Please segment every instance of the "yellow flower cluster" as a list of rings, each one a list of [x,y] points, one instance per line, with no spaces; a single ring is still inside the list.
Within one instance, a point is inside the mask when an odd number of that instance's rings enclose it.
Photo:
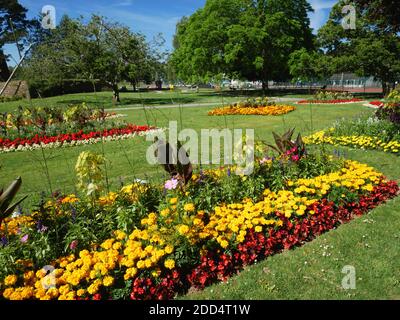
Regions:
[[[338,145],[357,147],[363,149],[374,149],[383,150],[384,152],[399,153],[400,151],[400,141],[395,141],[385,142],[377,137],[363,136],[335,136],[329,135],[327,131],[319,131],[312,135],[304,138],[304,142],[307,144],[321,144],[325,143],[337,146]],[[331,132],[333,130],[328,130]]]
[[[99,198],[99,204],[103,206],[112,205],[115,203],[116,199],[120,196],[127,198],[133,203],[138,201],[140,195],[146,192],[149,188],[149,186],[145,184],[138,183],[135,183],[125,186],[121,189],[120,193],[111,192],[107,195]]]
[[[18,300],[34,298],[44,300],[54,299],[65,300],[73,300],[86,294],[93,295],[99,292],[100,288],[111,286],[115,281],[113,273],[116,270],[124,270],[124,280],[133,279],[139,271],[153,269],[153,277],[160,273],[158,266],[161,259],[174,251],[174,246],[165,243],[162,234],[150,226],[149,229],[135,230],[129,236],[121,231],[116,231],[113,238],[108,239],[101,244],[99,249],[91,251],[85,250],[81,251],[78,256],[72,255],[58,259],[54,263],[54,272],[48,277],[43,269],[36,272],[26,271],[20,282],[23,286],[16,286],[19,279],[16,275],[10,275],[5,278],[2,283],[6,288],[3,294],[5,299]],[[167,259],[164,263],[165,267],[172,270],[175,266],[175,260]],[[154,219],[155,214],[151,214],[150,218]]]
[[[211,116],[234,115],[259,115],[266,116],[271,115],[275,116],[280,115],[284,115],[297,109],[293,106],[285,105],[273,105],[269,106],[249,107],[234,106],[230,106],[214,109],[207,114]]]
[[[61,202],[63,204],[73,204],[77,202],[79,202],[79,198],[76,197],[76,195],[72,194],[62,199]]]
[[[0,226],[0,233],[2,234],[6,232],[7,229],[8,235],[16,235],[21,227],[28,227],[34,224],[33,219],[29,216],[17,216],[19,217],[11,218],[6,218],[2,224]]]
[[[246,201],[242,203],[216,207],[214,213],[210,218],[210,222],[206,225],[204,230],[199,236],[203,238],[212,237],[224,248],[228,247],[232,243],[234,244],[243,242],[249,229],[254,228],[256,232],[260,232],[267,226],[280,226],[281,222],[274,213],[278,212],[288,218],[306,215],[308,207],[320,199],[324,197],[333,186],[342,186],[350,190],[360,190],[372,191],[373,187],[379,183],[383,175],[367,165],[352,161],[346,161],[345,166],[341,171],[328,174],[309,179],[300,179],[294,182],[288,180],[287,187],[291,190],[281,190],[277,192],[273,192],[268,189],[264,191],[264,200],[256,203],[250,201]],[[313,214],[310,210],[308,213]]]

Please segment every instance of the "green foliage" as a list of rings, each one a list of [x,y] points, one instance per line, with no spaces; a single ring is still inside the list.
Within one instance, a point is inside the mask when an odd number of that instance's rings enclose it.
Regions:
[[[15,101],[18,101],[22,99],[22,97],[20,96],[15,96],[11,97],[5,96],[0,96],[0,103]]]
[[[361,115],[352,119],[346,119],[344,118],[340,120],[335,122],[333,128],[335,129],[330,134],[337,136],[350,136],[348,135],[363,136],[378,137],[384,142],[388,142],[393,140],[400,141],[400,126],[396,125],[392,122],[386,118],[382,116],[382,111],[378,110],[377,116]]]
[[[319,43],[326,53],[332,60],[332,66],[335,72],[348,72],[352,71],[362,76],[372,76],[382,82],[385,95],[400,75],[400,62],[398,58],[400,55],[400,41],[399,34],[385,27],[378,27],[375,23],[369,19],[368,10],[363,10],[357,2],[355,3],[357,12],[356,27],[354,30],[345,30],[341,24],[343,16],[342,11],[343,6],[348,4],[346,0],[341,0],[333,7],[328,22],[319,30],[318,35]],[[380,0],[375,0],[371,6],[374,7]]]
[[[110,119],[110,121],[104,121],[114,113],[106,113],[102,107],[98,108],[91,107],[83,103],[79,105],[71,105],[67,107],[63,107],[48,105],[33,107],[23,107],[19,106],[16,111],[2,113],[0,121],[1,134],[0,137],[13,140],[17,138],[31,138],[37,135],[49,135],[47,136],[69,133],[75,133],[79,131],[88,132],[96,130],[101,130],[118,127],[126,125],[123,121]]]
[[[109,22],[105,18],[93,15],[89,22],[85,23],[80,19],[74,19],[64,16],[55,30],[45,36],[39,44],[33,48],[32,53],[24,65],[23,75],[35,83],[40,83],[46,80],[46,84],[51,87],[57,87],[66,79],[85,79],[91,81],[94,90],[98,79],[113,90],[115,100],[119,102],[119,82],[125,80],[135,84],[141,80],[147,80],[153,77],[158,65],[157,58],[143,35],[131,32],[129,28],[118,23]]]
[[[194,82],[201,79],[204,81],[222,73],[237,78],[245,78],[249,80],[261,80],[265,82],[272,79],[277,80],[285,79],[288,75],[288,64],[289,56],[293,51],[304,47],[310,50],[313,46],[313,38],[309,23],[308,13],[313,11],[308,2],[303,0],[278,1],[272,0],[264,1],[242,0],[208,0],[204,7],[195,12],[191,17],[182,19],[178,24],[174,41],[175,51],[171,57],[176,69],[178,77],[184,80]]]
[[[339,91],[332,91],[320,90],[322,91],[318,91],[314,96],[315,99],[318,100],[327,100],[346,99],[352,99],[354,98],[353,94],[347,92]]]
[[[275,105],[275,102],[270,99],[267,97],[256,97],[252,98],[248,98],[245,100],[241,101],[237,103],[232,104],[233,107],[237,106],[243,108],[251,108],[263,106],[270,106]]]
[[[10,216],[18,205],[28,197],[26,196],[17,202],[13,204],[11,204],[13,200],[17,194],[20,188],[22,183],[22,179],[20,177],[15,180],[8,186],[6,190],[0,189],[0,227],[3,221],[3,220]]]
[[[333,72],[331,65],[331,59],[321,53],[314,51],[309,51],[303,47],[302,49],[295,51],[290,55],[289,64],[289,69],[291,76],[295,79],[304,81],[308,81],[319,80],[324,79],[332,74]]]

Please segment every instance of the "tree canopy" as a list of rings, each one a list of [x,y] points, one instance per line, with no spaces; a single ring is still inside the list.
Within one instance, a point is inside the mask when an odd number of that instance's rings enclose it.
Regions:
[[[328,22],[319,30],[318,37],[321,46],[327,55],[333,58],[332,62],[336,71],[352,71],[361,76],[372,76],[376,79],[381,81],[385,93],[400,77],[400,39],[398,34],[393,29],[382,26],[374,20],[371,20],[369,11],[364,9],[356,5],[356,28],[347,30],[342,27],[341,22],[343,16],[341,10],[348,1],[341,0],[332,9]],[[380,0],[376,0],[374,3],[380,3]]]
[[[87,79],[93,81],[100,80],[112,88],[114,92],[115,99],[119,102],[119,91],[118,84],[123,80],[129,81],[135,86],[139,80],[150,80],[154,75],[158,63],[157,57],[153,56],[149,45],[143,35],[133,32],[127,27],[118,23],[111,22],[102,17],[94,15],[86,25],[81,19],[74,19],[64,16],[56,29],[50,31],[33,50],[24,67],[26,77],[32,80],[44,80],[55,82],[65,79]]]
[[[172,62],[176,68],[178,77],[186,81],[195,81],[199,79],[208,79],[222,74],[250,80],[260,80],[265,84],[270,80],[279,80],[286,79],[289,75],[289,68],[288,63],[290,54],[295,50],[303,48],[312,49],[314,45],[314,41],[308,15],[312,8],[306,0],[289,0],[285,1],[271,0],[208,0],[204,7],[195,12],[192,16],[183,18],[178,24],[174,42],[175,50],[172,56]]]
[[[10,75],[7,63],[7,58],[3,50],[5,44],[14,42],[19,40],[29,34],[29,29],[36,25],[34,21],[28,20],[26,16],[27,9],[22,6],[17,0],[0,0],[0,80],[6,81]]]

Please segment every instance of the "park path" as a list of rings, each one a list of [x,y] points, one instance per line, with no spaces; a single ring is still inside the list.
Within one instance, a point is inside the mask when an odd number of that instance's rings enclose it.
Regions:
[[[161,109],[182,108],[201,107],[214,106],[220,104],[220,102],[209,102],[207,103],[201,103],[177,104],[153,105],[144,106],[145,109]],[[139,110],[143,109],[143,105],[128,105],[124,107],[112,108],[106,109],[106,111],[122,111],[135,110]],[[295,102],[301,100],[300,98],[286,98],[272,97],[271,100],[273,100],[277,102]]]

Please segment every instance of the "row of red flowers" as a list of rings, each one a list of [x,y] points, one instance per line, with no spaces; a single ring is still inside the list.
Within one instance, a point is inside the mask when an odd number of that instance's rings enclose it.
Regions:
[[[36,135],[31,138],[17,138],[13,140],[0,138],[0,148],[18,148],[18,146],[30,146],[43,143],[45,144],[56,143],[58,142],[63,143],[77,141],[87,140],[105,137],[126,135],[148,131],[154,129],[154,127],[144,126],[140,126],[129,124],[125,126],[120,128],[106,129],[102,131],[93,131],[85,134],[83,130],[75,133],[71,133],[61,134],[53,136],[49,136],[43,135],[44,136]]]
[[[312,205],[307,209],[316,211],[314,215],[310,215],[305,218],[298,217],[290,220],[280,215],[283,224],[278,230],[272,229],[268,235],[251,230],[247,235],[245,241],[234,250],[229,253],[223,253],[219,251],[209,252],[201,257],[201,262],[192,270],[187,271],[176,269],[156,280],[152,278],[138,278],[133,282],[130,298],[134,300],[160,300],[173,299],[177,293],[185,293],[191,287],[201,289],[214,283],[227,280],[231,276],[240,272],[243,268],[271,255],[302,245],[320,235],[365,213],[397,195],[399,191],[399,186],[394,180],[389,182],[382,182],[371,192],[359,198],[358,201],[339,206],[325,199]],[[96,300],[112,298],[104,294],[97,294],[91,298]]]
[[[308,103],[315,104],[333,104],[348,103],[352,103],[364,101],[362,99],[354,98],[352,99],[341,99],[323,100],[302,100],[297,102],[297,104],[310,104]]]
[[[378,100],[379,101],[373,101],[369,102],[369,104],[374,106],[381,107],[385,104],[383,102]]]

